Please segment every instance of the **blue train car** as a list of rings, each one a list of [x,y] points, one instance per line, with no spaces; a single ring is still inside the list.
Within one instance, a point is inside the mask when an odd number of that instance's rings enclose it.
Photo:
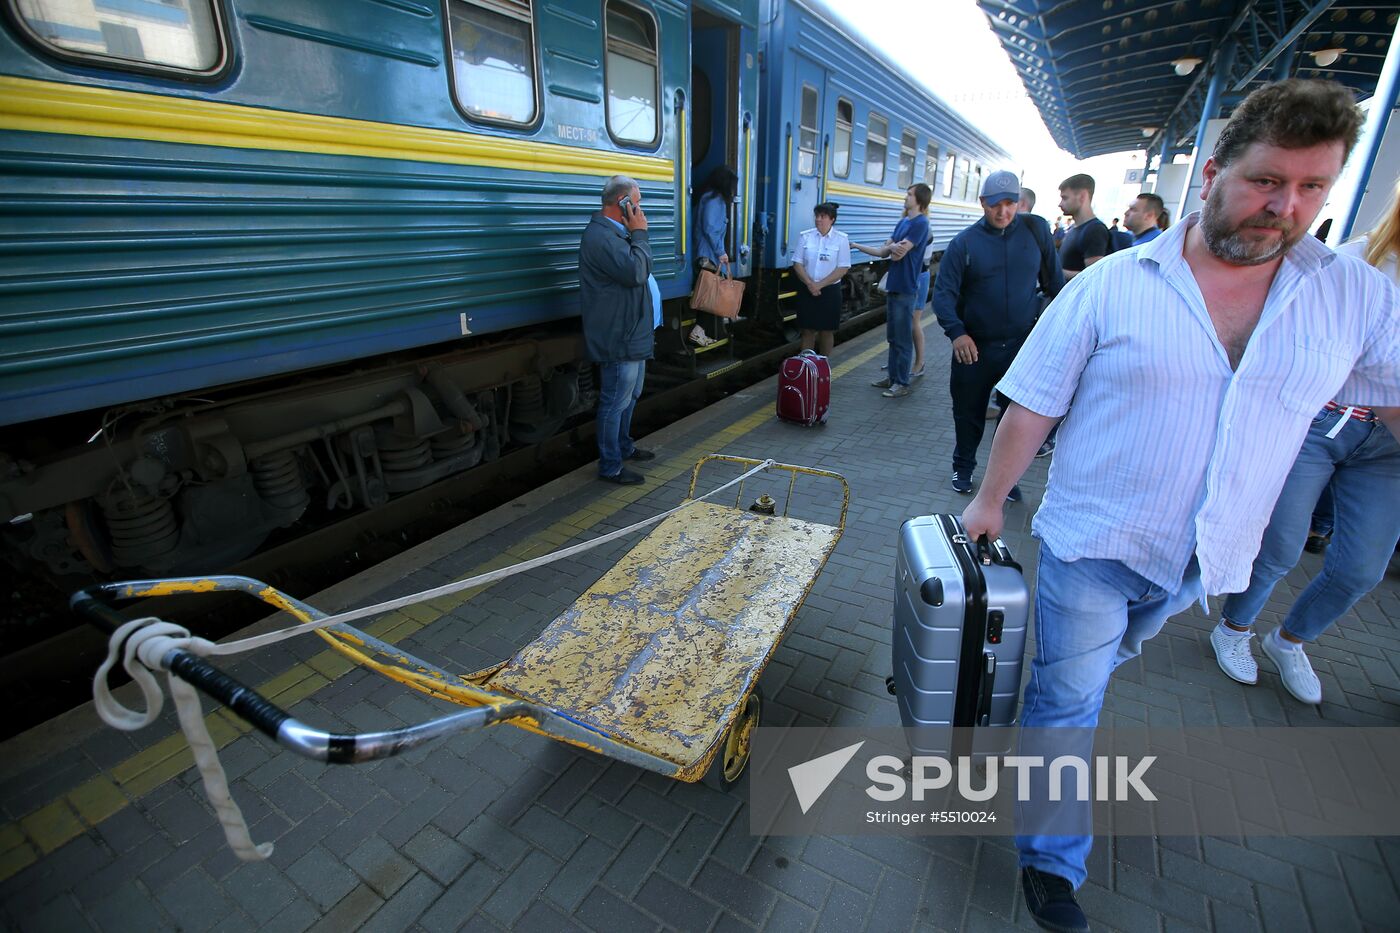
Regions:
[[[764,60],[762,108],[766,123],[759,172],[761,178],[760,209],[766,236],[762,268],[779,272],[790,267],[790,249],[800,231],[812,227],[812,207],[826,199],[840,203],[839,225],[855,242],[883,244],[901,215],[907,187],[922,181],[933,189],[930,218],[935,250],[940,253],[955,234],[982,216],[977,200],[982,174],[1011,166],[1008,154],[930,91],[868,45],[832,11],[815,0],[789,0],[772,8],[761,37]],[[857,301],[886,263],[855,253],[851,279]],[[767,290],[784,297],[789,293],[778,283]]]
[[[685,103],[689,89],[692,15],[752,38],[757,5],[640,0],[532,3],[527,0],[379,0],[346,4],[319,0],[85,0],[57,5],[8,0],[7,28],[0,30],[0,132],[9,170],[0,362],[0,424],[186,391],[569,318],[576,313],[574,252],[603,178],[617,171],[641,181],[664,296],[688,295]],[[733,94],[752,113],[757,88]]]
[[[621,172],[639,180],[667,314],[678,321],[690,290],[689,223],[692,162],[692,66],[718,62],[706,79],[705,158],[727,159],[753,187],[758,0],[62,0],[0,0],[0,198],[0,427],[0,521],[34,516],[6,533],[57,571],[213,563],[249,549],[273,528],[297,520],[316,486],[334,503],[367,507],[493,456],[505,441],[539,438],[592,403],[592,378],[577,337],[577,243],[607,176]]]
[[[1002,157],[991,143],[804,0],[0,0],[0,412],[0,540],[58,572],[207,570],[251,552],[274,530],[336,508],[371,508],[496,456],[506,443],[540,440],[597,396],[578,334],[576,246],[608,175],[629,174],[640,182],[668,324],[658,335],[658,360],[677,375],[722,371],[743,354],[787,340],[782,301],[788,244],[822,196],[843,201],[842,227],[880,243],[896,219],[906,180],[935,180],[935,229],[943,240],[973,217],[977,170]],[[727,251],[752,286],[747,320],[727,339],[701,348],[686,341],[693,260],[692,200],[696,183],[718,165],[734,167],[741,182],[729,219]],[[864,263],[854,278],[860,301],[875,271]]]

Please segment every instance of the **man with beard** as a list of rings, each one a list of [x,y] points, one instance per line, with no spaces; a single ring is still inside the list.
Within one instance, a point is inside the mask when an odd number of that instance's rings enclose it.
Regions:
[[[1333,82],[1290,79],[1256,90],[1233,113],[1204,169],[1203,207],[1148,244],[1107,257],[1074,278],[1044,315],[998,388],[1012,403],[1002,418],[981,490],[963,515],[969,536],[1001,534],[1005,498],[1053,426],[1063,417],[1058,451],[1033,531],[1041,541],[1036,598],[1036,653],[1024,697],[1022,742],[1086,755],[1112,669],[1136,656],[1172,615],[1208,595],[1244,591],[1271,510],[1314,416],[1334,396],[1370,406],[1393,433],[1400,430],[1400,319],[1395,287],[1359,260],[1335,255],[1307,234],[1358,135],[1361,117],[1349,90]],[[1083,883],[1092,842],[1089,804],[1040,806],[1048,789],[1041,786],[1017,825],[1023,887],[1029,911],[1042,927],[1058,930],[1088,929],[1073,890]]]

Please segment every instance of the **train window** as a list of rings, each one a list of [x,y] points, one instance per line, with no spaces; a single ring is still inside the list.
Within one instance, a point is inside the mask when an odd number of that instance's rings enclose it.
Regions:
[[[888,139],[888,123],[886,119],[873,113],[869,117],[865,158],[865,182],[875,184],[883,184],[886,166]]]
[[[534,123],[538,110],[538,104],[531,0],[450,0],[448,8],[452,52],[454,92],[459,103],[469,116],[484,121],[522,125]]]
[[[961,200],[967,200],[967,195],[968,183],[971,173],[971,161],[965,158],[959,160],[958,169],[958,176],[955,180],[956,197]]]
[[[814,176],[816,169],[818,129],[818,94],[816,89],[804,84],[802,88],[799,133],[798,173],[807,176]]]
[[[956,154],[950,151],[944,158],[942,188],[942,196],[946,198],[952,198],[953,193],[956,160]]]
[[[969,196],[968,200],[975,200],[980,199],[982,178],[982,168],[980,165],[975,168],[973,180],[970,186]]]
[[[836,118],[834,139],[833,163],[832,168],[835,175],[842,178],[849,177],[851,153],[851,145],[854,121],[852,103],[844,99],[838,99],[836,109]]]
[[[931,142],[927,147],[923,182],[936,192],[937,188],[936,183],[939,152],[938,144]]]
[[[655,144],[659,134],[657,99],[658,95],[658,41],[656,24],[646,12],[630,5],[609,0],[606,7],[606,55],[607,121],[609,130],[616,141],[644,145]]]
[[[913,184],[913,180],[916,152],[916,138],[914,133],[906,131],[901,134],[899,161],[899,187],[905,190]]]
[[[79,3],[68,0],[19,0],[11,5],[16,20],[33,41],[64,57],[91,60],[142,70],[174,71],[190,74],[211,74],[222,69],[225,62],[225,48],[217,4],[212,0],[107,0]]]

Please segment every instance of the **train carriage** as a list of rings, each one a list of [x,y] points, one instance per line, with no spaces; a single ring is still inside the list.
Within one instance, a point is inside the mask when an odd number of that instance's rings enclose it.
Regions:
[[[592,374],[577,339],[577,244],[607,175],[625,173],[640,181],[662,295],[678,320],[690,290],[689,227],[691,49],[726,68],[709,81],[705,146],[752,178],[758,0],[552,0],[0,0],[0,146],[6,214],[0,234],[0,452],[0,518],[36,517],[9,536],[59,570],[209,565],[247,552],[273,528],[294,522],[308,503],[308,484],[342,503],[369,507],[491,456],[508,440],[537,440],[592,404]]]
[[[597,391],[578,336],[577,243],[607,176],[621,172],[639,180],[665,309],[655,372],[678,380],[718,372],[792,339],[787,250],[822,196],[843,202],[841,225],[854,237],[881,243],[897,216],[908,181],[933,179],[935,235],[943,241],[974,216],[977,171],[1004,155],[937,99],[864,47],[827,9],[801,0],[0,0],[0,377],[0,534],[8,563],[44,562],[53,573],[207,570],[250,554],[275,530],[342,508],[372,508],[497,456],[508,443],[535,443],[591,408]],[[730,215],[728,253],[751,287],[733,337],[702,348],[689,343],[693,188],[717,165],[735,167],[741,182]],[[878,268],[862,261],[853,277],[851,311],[865,306]]]
[[[766,293],[777,293],[782,316],[791,318],[790,250],[800,232],[812,226],[812,207],[827,200],[840,204],[839,225],[855,242],[883,244],[901,213],[907,187],[922,181],[934,189],[929,218],[935,250],[939,254],[956,233],[982,216],[977,200],[982,174],[1010,165],[1007,153],[901,68],[867,46],[837,15],[816,0],[793,0],[775,7],[762,34],[764,61],[763,111],[767,121],[759,173],[765,180],[760,208],[770,231],[764,261]],[[885,263],[856,253],[848,298],[852,308],[863,305],[867,288],[877,280]],[[929,30],[929,23],[910,23],[910,29]]]

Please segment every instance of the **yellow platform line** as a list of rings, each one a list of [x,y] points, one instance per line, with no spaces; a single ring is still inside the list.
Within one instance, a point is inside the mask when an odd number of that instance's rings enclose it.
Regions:
[[[182,733],[176,732],[11,823],[0,824],[0,882],[7,879],[194,765]],[[672,479],[688,474],[701,456],[719,451],[773,418],[767,405],[712,434],[648,471],[657,483],[617,488],[458,577],[464,579],[555,549],[558,541],[571,540]],[[328,649],[257,686],[257,691],[286,709],[305,699],[356,666],[337,652]],[[386,614],[363,628],[372,635],[391,644],[406,638],[444,617],[492,585],[485,585]],[[222,749],[252,728],[223,706],[205,716],[215,747]],[[839,379],[886,351],[879,343],[832,368],[832,380]]]

